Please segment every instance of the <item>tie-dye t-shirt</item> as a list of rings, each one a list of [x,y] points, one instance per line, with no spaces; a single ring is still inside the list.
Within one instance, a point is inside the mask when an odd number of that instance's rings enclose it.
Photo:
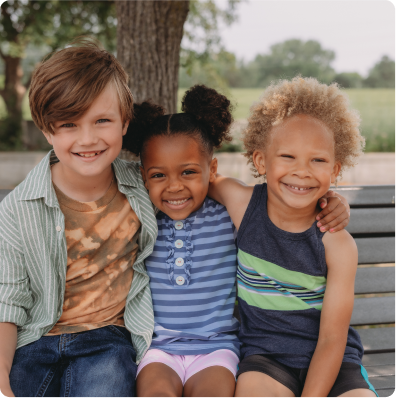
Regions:
[[[73,333],[100,328],[109,325],[125,326],[123,316],[127,296],[129,292],[133,276],[133,265],[136,259],[138,249],[137,238],[141,223],[128,202],[127,198],[118,190],[116,181],[114,180],[103,198],[93,202],[79,202],[71,199],[54,186],[61,209],[65,217],[65,232],[67,248],[67,260],[66,283],[63,308],[63,312],[59,320],[47,335],[57,335],[65,333]]]

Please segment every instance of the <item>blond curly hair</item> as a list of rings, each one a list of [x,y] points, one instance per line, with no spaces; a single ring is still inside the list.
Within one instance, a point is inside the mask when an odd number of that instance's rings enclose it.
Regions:
[[[341,163],[340,177],[344,170],[355,165],[359,156],[363,153],[365,142],[359,131],[360,117],[356,110],[349,109],[349,100],[346,94],[341,91],[337,83],[329,85],[319,83],[315,78],[303,78],[298,76],[290,80],[282,80],[269,86],[259,101],[251,107],[247,127],[243,133],[243,141],[247,152],[244,154],[248,159],[255,177],[260,176],[254,165],[252,155],[255,150],[264,150],[270,143],[269,139],[272,127],[293,116],[302,114],[311,116],[323,122],[334,133],[335,147],[335,160]]]

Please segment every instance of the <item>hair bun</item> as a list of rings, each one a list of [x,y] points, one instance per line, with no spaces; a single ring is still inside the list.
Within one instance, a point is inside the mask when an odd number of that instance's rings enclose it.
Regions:
[[[149,132],[150,128],[159,118],[165,114],[165,110],[164,108],[149,101],[145,101],[141,103],[133,105],[133,118],[130,122],[128,127],[127,132],[123,138],[123,147],[138,156],[140,155],[145,136]]]
[[[230,128],[233,118],[231,113],[232,107],[230,102],[226,97],[215,90],[207,87],[204,85],[195,85],[186,92],[182,101],[182,110],[186,113],[193,115],[197,121],[203,125],[208,136],[214,147],[219,147],[223,141],[231,141]]]

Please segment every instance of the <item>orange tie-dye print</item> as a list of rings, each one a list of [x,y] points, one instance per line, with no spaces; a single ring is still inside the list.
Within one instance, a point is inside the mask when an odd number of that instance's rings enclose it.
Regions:
[[[65,233],[67,245],[67,260],[66,283],[63,308],[63,312],[59,320],[47,335],[57,335],[65,333],[73,333],[100,328],[109,325],[124,326],[123,315],[127,296],[130,289],[133,277],[133,265],[136,259],[138,249],[137,238],[141,223],[124,195],[118,191],[117,182],[114,180],[106,194],[100,199],[94,202],[78,202],[68,197],[55,186],[55,189],[61,209],[65,217]]]

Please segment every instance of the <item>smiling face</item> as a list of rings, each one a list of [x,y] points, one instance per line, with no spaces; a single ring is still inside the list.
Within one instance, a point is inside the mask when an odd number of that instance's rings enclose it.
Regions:
[[[198,142],[194,139],[184,135],[157,136],[150,139],[146,144],[143,159],[142,175],[151,200],[155,206],[174,220],[182,220],[201,207],[207,194],[210,182],[214,180],[217,169],[217,159],[212,159],[209,154],[203,152]]]
[[[99,96],[94,100],[88,110],[77,120],[62,120],[54,123],[54,135],[44,132],[48,142],[52,145],[59,160],[57,165],[58,171],[65,178],[71,181],[75,179],[80,181],[86,179],[99,178],[103,175],[108,175],[111,168],[111,164],[118,155],[122,146],[122,136],[126,133],[128,122],[123,125],[117,92],[113,84],[109,83]]]
[[[334,181],[340,170],[340,164],[335,161],[333,132],[318,119],[305,115],[296,115],[271,129],[271,141],[265,151],[254,151],[253,158],[256,167],[260,174],[267,174],[268,200],[284,209],[297,209],[310,208],[315,209],[317,201],[330,188],[330,183]]]

